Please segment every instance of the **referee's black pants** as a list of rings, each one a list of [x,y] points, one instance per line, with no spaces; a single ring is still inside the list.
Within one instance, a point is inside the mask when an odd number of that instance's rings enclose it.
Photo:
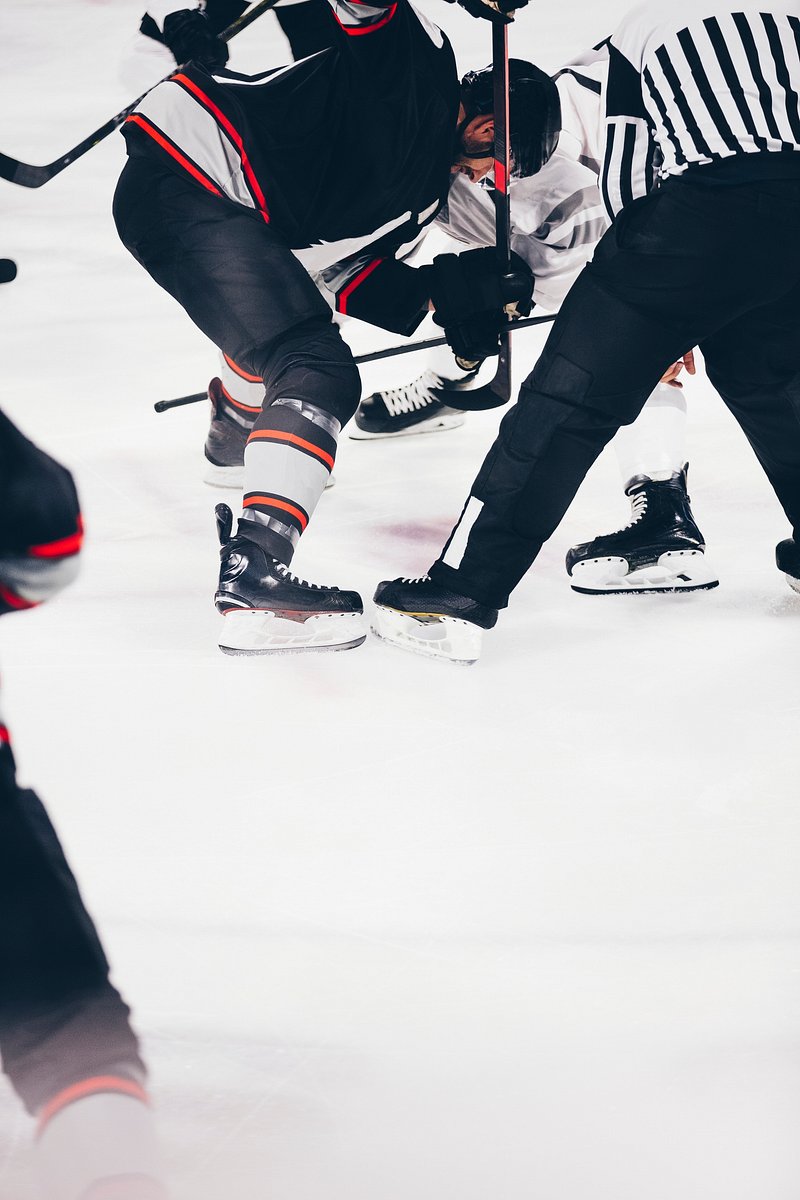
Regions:
[[[800,533],[800,177],[733,183],[723,164],[678,177],[625,210],[610,229],[564,303],[542,355],[501,424],[499,434],[478,475],[460,521],[430,573],[434,580],[490,606],[502,607],[564,515],[588,469],[621,425],[633,422],[666,369],[695,346],[701,347],[710,379],[746,433],[795,531]]]

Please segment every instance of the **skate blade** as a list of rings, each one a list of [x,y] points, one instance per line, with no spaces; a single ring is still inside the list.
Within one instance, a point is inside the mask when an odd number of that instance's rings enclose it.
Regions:
[[[785,574],[785,578],[790,588],[797,593],[800,594],[800,579],[794,577],[788,574]]]
[[[244,482],[244,464],[228,467],[220,466],[205,460],[205,467],[202,480],[209,486],[223,488],[229,488],[233,490],[242,490]],[[326,489],[333,487],[336,481],[334,475],[330,474],[325,485]]]
[[[399,648],[429,657],[441,659],[462,665],[472,665],[480,655],[483,629],[467,621],[434,614],[411,614],[381,605],[375,605],[371,629],[378,638]]]
[[[704,554],[699,551],[666,551],[656,562],[630,572],[627,560],[617,557],[584,560],[573,567],[571,588],[578,593],[591,595],[682,592],[711,589],[718,586],[719,581],[706,563]]]
[[[273,654],[311,651],[344,650],[358,647],[365,642],[367,631],[362,613],[295,614],[289,615],[263,610],[243,609],[224,614],[218,647],[225,653],[233,655]]]
[[[461,426],[465,420],[464,414],[459,412],[454,414],[441,416],[426,422],[393,431],[381,432],[369,432],[359,428],[355,423],[348,432],[350,440],[384,440],[392,438],[438,432]]]

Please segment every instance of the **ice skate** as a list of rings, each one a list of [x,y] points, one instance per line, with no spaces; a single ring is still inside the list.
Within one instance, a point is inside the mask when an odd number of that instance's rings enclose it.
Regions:
[[[681,472],[673,472],[669,479],[657,481],[641,475],[630,481],[625,491],[632,503],[632,521],[622,530],[573,547],[567,554],[566,564],[573,591],[593,595],[612,593],[658,593],[709,589],[718,586],[718,580],[706,563],[704,541],[692,515],[687,488],[688,463]]]
[[[366,637],[362,600],[359,593],[311,584],[300,579],[248,538],[232,535],[233,515],[228,505],[220,504],[215,507],[220,544],[221,569],[215,605],[223,617],[219,646],[227,654],[253,654],[324,650],[346,650],[361,645]]]
[[[776,562],[779,570],[783,572],[787,582],[794,591],[800,593],[800,545],[795,537],[781,541],[776,548]]]
[[[431,657],[442,658],[460,664],[472,664],[479,658],[483,630],[492,628],[497,622],[498,611],[439,585],[426,576],[418,579],[397,579],[380,583],[374,595],[375,609],[371,629],[378,637],[398,647]]]
[[[211,486],[235,489],[243,487],[244,469],[244,451],[251,429],[261,409],[248,412],[234,410],[231,405],[224,403],[225,395],[221,379],[213,378],[208,387],[208,396],[211,403],[211,421],[204,449],[205,462],[204,481]],[[331,472],[325,484],[326,489],[335,485],[335,478]]]
[[[450,385],[432,370],[426,370],[419,378],[405,386],[376,392],[361,401],[348,435],[354,440],[367,440],[436,432],[460,426],[465,420],[464,413],[451,407],[448,402],[457,395],[455,383]]]

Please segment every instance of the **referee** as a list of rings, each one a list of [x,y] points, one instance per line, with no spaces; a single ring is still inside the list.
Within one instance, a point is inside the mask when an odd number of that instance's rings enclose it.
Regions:
[[[601,192],[614,223],[562,306],[541,358],[503,422],[450,539],[425,580],[383,583],[376,592],[378,633],[414,648],[413,614],[428,614],[425,648],[431,654],[430,614],[449,627],[441,652],[458,659],[452,643],[464,621],[487,629],[564,515],[591,464],[621,425],[632,423],[665,370],[700,346],[710,379],[745,432],[793,527],[794,535],[778,546],[778,564],[800,591],[800,6],[796,0],[741,0],[736,9],[706,0],[649,0],[629,13],[609,41],[610,67],[605,101],[607,128]],[[381,628],[381,608],[399,634]]]

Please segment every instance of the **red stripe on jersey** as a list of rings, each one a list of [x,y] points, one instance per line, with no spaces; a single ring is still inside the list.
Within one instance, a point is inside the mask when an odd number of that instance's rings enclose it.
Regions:
[[[250,382],[259,383],[264,382],[260,376],[248,374],[226,354],[223,352],[223,356],[226,362],[237,375]]]
[[[496,188],[501,194],[505,195],[507,191],[507,178],[505,165],[495,158],[494,167],[494,180]]]
[[[382,257],[373,261],[369,264],[350,281],[337,297],[336,302],[337,311],[346,315],[347,311],[347,303],[350,296],[356,289],[384,260]]]
[[[299,522],[301,526],[301,533],[306,528],[309,519],[307,515],[298,507],[289,503],[267,495],[248,495],[243,501],[243,507],[249,507],[257,505],[262,505],[279,509],[287,512],[295,517]]]
[[[252,431],[248,439],[248,443],[258,439],[283,441],[295,445],[317,457],[330,471],[334,467],[334,457],[313,443],[291,433],[284,431],[259,429]]]
[[[216,195],[222,195],[221,191],[192,163],[148,121],[138,114],[133,114],[127,118],[125,123],[134,123],[138,125],[165,150],[190,174],[209,191]]]
[[[84,1080],[70,1086],[58,1093],[40,1111],[37,1133],[41,1133],[49,1121],[59,1112],[74,1102],[92,1095],[113,1093],[127,1095],[148,1104],[148,1097],[141,1085],[123,1077],[109,1076],[96,1076]]]
[[[0,599],[11,608],[17,610],[23,610],[35,607],[40,601],[29,601],[0,584]]]
[[[83,540],[83,527],[80,515],[78,521],[78,527],[75,533],[64,538],[50,542],[31,546],[27,552],[30,557],[38,558],[65,557],[77,554],[81,547]]]
[[[390,22],[395,15],[397,8],[397,2],[391,5],[387,14],[374,23],[369,25],[349,26],[344,24],[333,9],[332,10],[334,16],[342,29],[350,36],[356,36],[371,33],[384,26]]]
[[[260,206],[262,216],[268,224],[270,219],[265,197],[256,177],[245,150],[242,137],[223,112],[199,86],[186,76],[182,74],[177,74],[171,79],[187,88],[208,109],[232,140],[240,156],[243,170]]]

